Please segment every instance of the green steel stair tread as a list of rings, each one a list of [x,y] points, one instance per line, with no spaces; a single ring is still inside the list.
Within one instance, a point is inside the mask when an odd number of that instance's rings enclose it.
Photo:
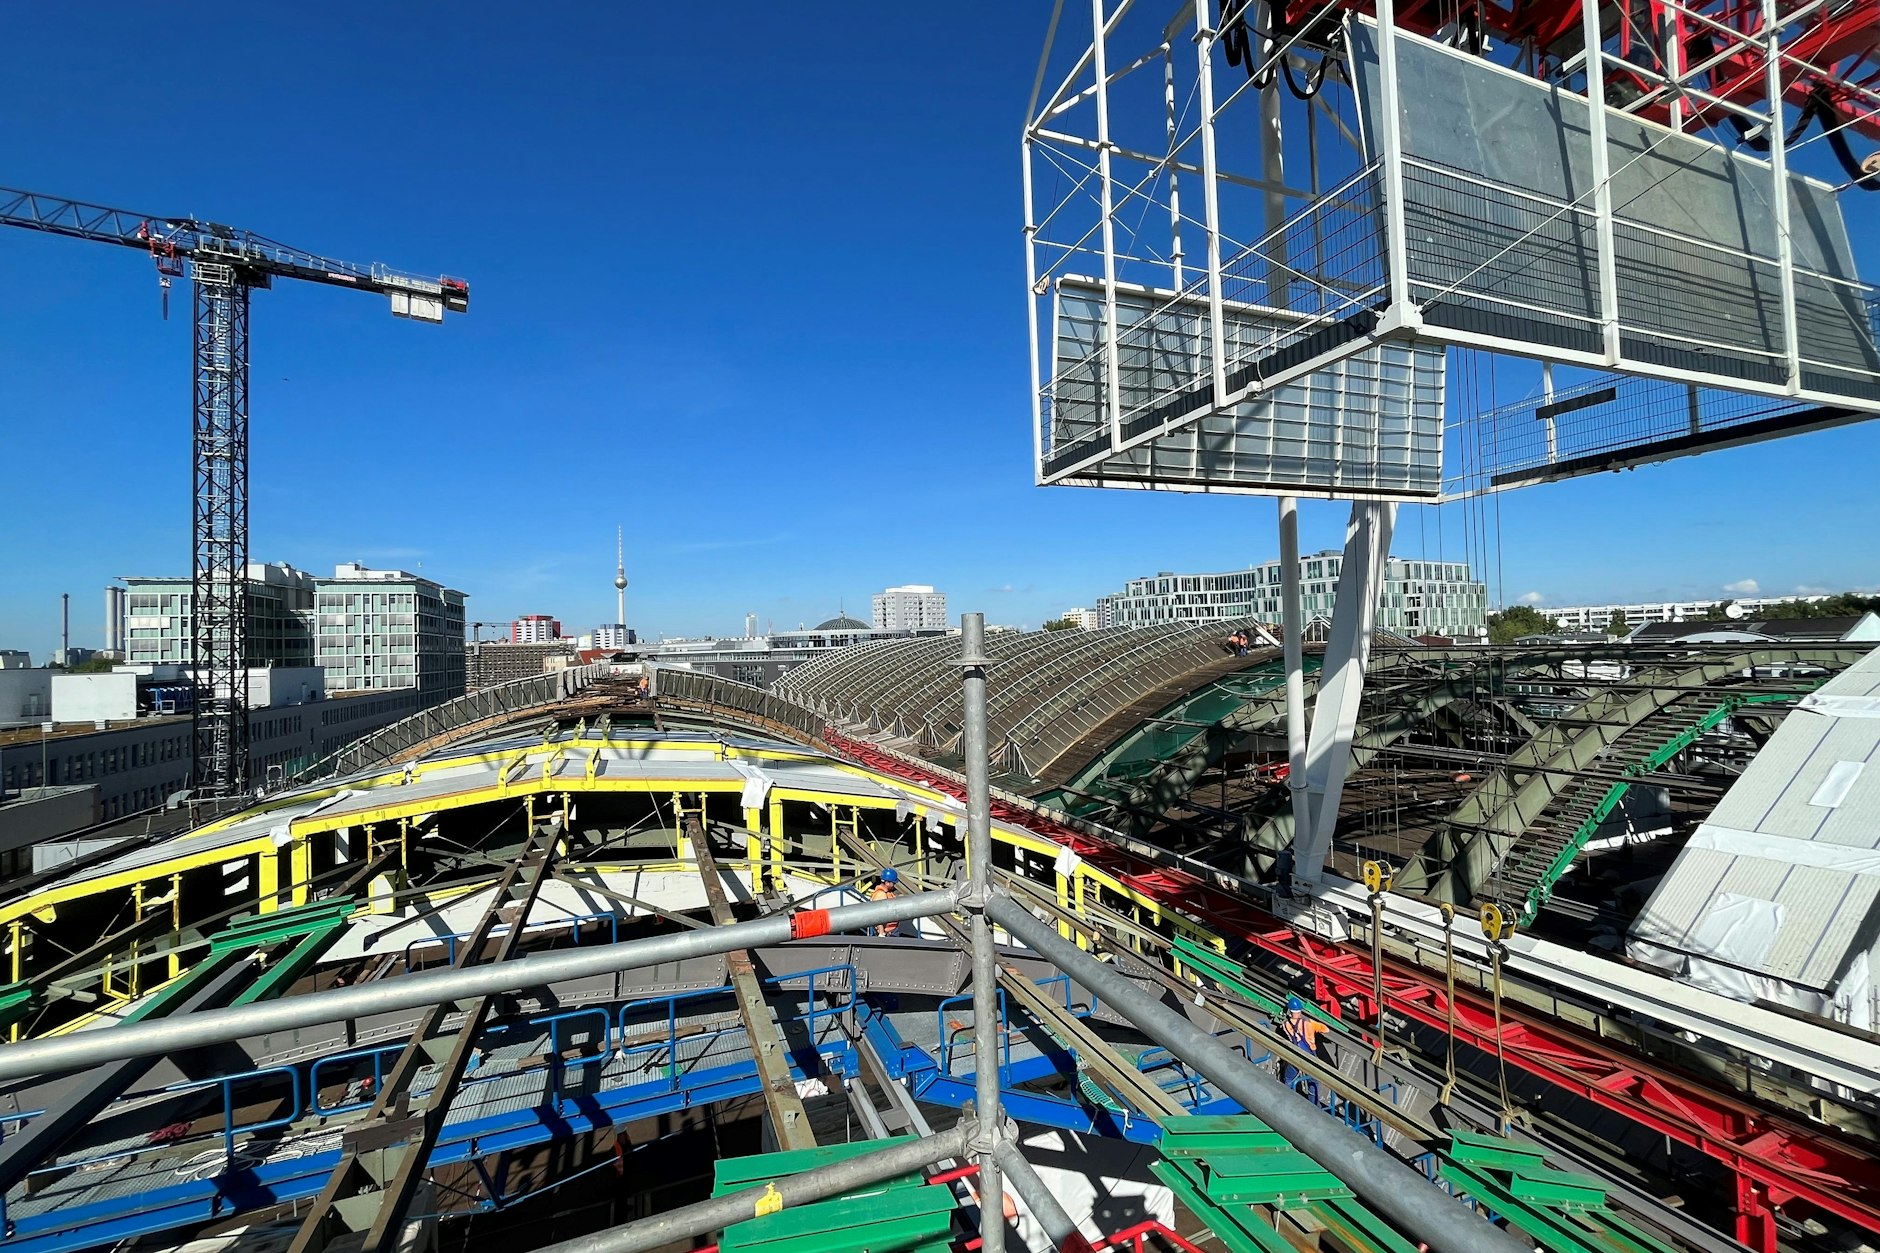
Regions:
[[[1328,1229],[1338,1235],[1347,1246],[1356,1249],[1375,1250],[1379,1253],[1420,1253],[1420,1246],[1405,1238],[1359,1203],[1338,1199],[1317,1201],[1309,1207],[1310,1213]]]
[[[1289,1146],[1282,1150],[1257,1150],[1251,1153],[1226,1150],[1207,1155],[1201,1161],[1209,1175],[1233,1178],[1248,1178],[1271,1174],[1303,1174],[1313,1172],[1331,1175],[1307,1155]]]
[[[714,1166],[714,1196],[765,1183],[865,1155],[878,1150],[914,1140],[916,1136],[904,1135],[883,1139],[864,1139],[848,1143],[719,1159]]]
[[[7,1025],[31,1010],[36,998],[35,989],[28,983],[13,983],[0,987],[0,1025]]]
[[[1198,1158],[1164,1159],[1167,1165],[1215,1203],[1251,1203],[1298,1207],[1314,1200],[1352,1197],[1351,1191],[1327,1171],[1300,1152],[1290,1151],[1239,1156],[1224,1155],[1203,1160]]]
[[[1291,1152],[1293,1147],[1286,1139],[1258,1119],[1242,1115],[1209,1115],[1171,1119],[1164,1123],[1159,1148],[1166,1158],[1211,1158],[1217,1155],[1241,1155]],[[1190,1124],[1207,1124],[1199,1127]]]
[[[1544,1168],[1517,1173],[1509,1179],[1510,1194],[1524,1200],[1565,1209],[1583,1210],[1604,1208],[1608,1198],[1607,1190],[1592,1177],[1553,1169]]]
[[[1352,1198],[1354,1194],[1327,1172],[1316,1170],[1295,1174],[1277,1174],[1240,1178],[1211,1177],[1202,1189],[1211,1200],[1224,1204],[1243,1203],[1273,1205],[1282,1208],[1297,1208],[1319,1200]]]
[[[1261,1223],[1247,1206],[1227,1207],[1212,1201],[1170,1161],[1158,1160],[1150,1164],[1151,1171],[1166,1184],[1187,1209],[1205,1224],[1230,1253],[1296,1253],[1292,1246],[1276,1232]]]
[[[1671,1253],[1670,1247],[1630,1227],[1609,1222],[1606,1215],[1598,1211],[1575,1213],[1562,1212],[1543,1204],[1531,1204],[1512,1194],[1492,1174],[1452,1163],[1444,1163],[1441,1174],[1462,1192],[1491,1208],[1550,1253]]]
[[[1505,1170],[1544,1168],[1544,1155],[1538,1148],[1491,1134],[1453,1130],[1449,1133],[1450,1145],[1443,1155],[1450,1160],[1466,1164]]]
[[[957,1202],[950,1188],[938,1185],[924,1186],[842,1197],[790,1208],[726,1228],[720,1243],[721,1250],[761,1249],[768,1253],[883,1253],[891,1249],[908,1249],[937,1240],[949,1233]]]

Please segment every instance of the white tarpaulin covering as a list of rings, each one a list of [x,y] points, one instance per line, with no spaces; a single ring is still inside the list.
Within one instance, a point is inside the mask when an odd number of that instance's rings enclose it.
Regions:
[[[1697,987],[1744,1001],[1769,1001],[1870,1029],[1876,1018],[1870,967],[1880,917],[1880,720],[1866,711],[1880,707],[1880,650],[1867,655],[1797,705],[1683,849],[1633,924],[1627,953]]]

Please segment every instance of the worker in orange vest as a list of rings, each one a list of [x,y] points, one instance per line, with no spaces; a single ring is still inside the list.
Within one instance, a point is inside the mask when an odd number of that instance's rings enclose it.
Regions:
[[[1288,1042],[1303,1053],[1319,1057],[1321,1037],[1330,1030],[1324,1024],[1309,1016],[1303,999],[1296,995],[1289,997],[1286,1003],[1284,1016],[1277,1025]],[[1297,1088],[1302,1073],[1290,1065],[1284,1065],[1284,1080],[1288,1086]],[[1308,1079],[1309,1096],[1316,1103],[1319,1097],[1317,1080]]]
[[[899,873],[895,868],[890,867],[883,870],[879,881],[870,894],[870,901],[886,901],[896,899],[898,895]],[[873,932],[879,936],[906,935],[908,931],[902,930],[909,924],[901,923],[887,923],[878,925]]]

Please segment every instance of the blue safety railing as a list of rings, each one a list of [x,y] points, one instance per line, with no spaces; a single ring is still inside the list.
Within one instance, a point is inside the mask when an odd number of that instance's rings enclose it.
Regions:
[[[1497,1223],[1501,1220],[1499,1213],[1466,1192],[1458,1190],[1455,1184],[1441,1172],[1442,1156],[1434,1150],[1422,1153],[1410,1160],[1412,1167],[1422,1172],[1430,1182],[1461,1203],[1481,1215],[1491,1223]]]
[[[383,1045],[352,1050],[314,1060],[309,1067],[308,1113],[320,1117],[331,1117],[371,1106],[383,1081],[388,1058],[395,1059],[408,1045],[403,1040]],[[371,1081],[354,1100],[331,1106],[323,1105],[320,1098],[323,1075],[347,1065],[369,1060],[371,1065]],[[344,1079],[345,1090],[351,1090],[354,1079]]]
[[[976,1055],[977,1027],[949,1026],[946,1013],[950,1007],[972,1003],[971,992],[941,1000],[935,1010],[939,1072],[951,1076],[955,1051]],[[1033,983],[1039,990],[1061,988],[1064,1007],[1074,1018],[1087,1018],[1096,1012],[1100,1002],[1093,994],[1087,1004],[1079,1005],[1073,1002],[1073,984],[1068,974],[1060,973]],[[1004,988],[995,995],[1000,1024],[1000,1062],[1002,1079],[1012,1065],[1012,1036],[1022,1034],[1023,1029],[1011,1025],[1007,1012]],[[957,1042],[970,1033],[973,1043],[964,1047]]]
[[[970,1051],[974,1057],[978,1057],[979,1026],[976,1022],[969,1028],[962,1024],[949,1025],[946,1014],[950,1007],[972,1003],[973,995],[969,993],[940,1000],[935,1012],[938,1041],[938,1061],[940,1074],[953,1075],[952,1063],[955,1051],[966,1051],[957,1047],[957,1040],[971,1033]],[[1013,1029],[1009,1026],[1004,989],[997,989],[996,1007],[999,1023],[997,1030],[999,1039],[998,1053],[1002,1081],[1011,1064]]]
[[[593,1008],[568,1011],[531,1021],[531,1025],[549,1027],[552,1094],[559,1099],[565,1076],[606,1060],[661,1053],[667,1060],[665,1082],[668,1088],[678,1088],[681,1078],[678,1057],[681,1044],[707,1044],[716,1038],[744,1033],[743,1023],[681,1035],[680,1021],[689,1007],[732,996],[726,987],[713,987],[634,1001],[612,1012]],[[812,1040],[822,1019],[854,1014],[858,1004],[858,982],[853,964],[839,964],[766,978],[761,985],[780,988],[804,980],[804,1011],[779,1019],[779,1025],[804,1024]],[[567,1057],[562,1046],[564,1025],[578,1022],[589,1023],[588,1050]],[[663,1037],[630,1045],[626,1042],[645,1029],[649,1010],[662,1010],[666,1029]],[[828,1005],[817,1005],[818,991],[842,997]],[[818,989],[817,980],[826,980],[828,986]]]
[[[1198,1072],[1189,1066],[1167,1048],[1158,1046],[1143,1050],[1136,1058],[1136,1070],[1154,1079],[1157,1085],[1192,1111],[1225,1097]],[[1215,1033],[1218,1039],[1238,1035],[1239,1041],[1230,1047],[1256,1066],[1265,1066],[1273,1060],[1272,1052],[1255,1053],[1255,1045],[1249,1036],[1230,1030]],[[1168,1083],[1158,1076],[1171,1071],[1176,1078]]]
[[[219,1131],[178,1138],[168,1148],[214,1137],[221,1141],[222,1172],[236,1166],[238,1138],[293,1125],[309,1118],[328,1119],[371,1107],[395,1058],[408,1046],[404,1040],[320,1057],[308,1063],[267,1067],[206,1080],[180,1083],[139,1093],[139,1099],[185,1097],[205,1090],[218,1090],[222,1106]],[[591,1007],[537,1016],[495,1035],[547,1029],[549,1053],[549,1098],[558,1106],[563,1103],[562,1080],[569,1073],[594,1064],[660,1050],[675,1063],[680,1045],[744,1032],[742,1023],[703,1033],[680,1034],[681,1007],[731,995],[725,987],[715,987],[638,1000],[615,1008]],[[769,988],[803,983],[804,1010],[779,1019],[780,1025],[803,1024],[814,1041],[818,1025],[826,1019],[855,1014],[860,1001],[855,966],[841,963],[764,979]],[[142,1142],[124,1150],[40,1165],[32,1174],[63,1173],[148,1154],[164,1145]],[[567,1058],[560,1055],[575,1022],[585,1022],[600,1047],[590,1054]],[[238,1111],[268,1100],[256,1087],[284,1083],[275,1112],[249,1122],[238,1121]],[[630,1033],[643,1029],[648,1010],[662,1011],[667,1029],[660,1040],[629,1046]],[[7,1115],[0,1122],[0,1141],[42,1113],[38,1110]],[[512,1070],[478,1076],[474,1062],[458,1091],[512,1077]],[[344,1094],[369,1075],[353,1099],[324,1104],[321,1089],[342,1085]],[[681,1076],[676,1064],[669,1064],[664,1082],[669,1089],[679,1086]],[[0,1225],[5,1223],[5,1198],[0,1196]]]

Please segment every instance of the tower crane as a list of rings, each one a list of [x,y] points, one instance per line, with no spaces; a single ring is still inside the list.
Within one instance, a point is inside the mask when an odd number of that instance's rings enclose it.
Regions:
[[[246,792],[249,727],[247,714],[248,402],[250,292],[286,278],[388,296],[393,315],[440,324],[446,312],[467,311],[468,283],[450,277],[428,278],[324,257],[249,232],[195,219],[133,212],[0,187],[0,224],[137,249],[154,259],[166,313],[172,279],[186,276],[193,286],[193,546],[190,618],[191,661],[197,692],[193,716],[193,784],[200,796],[233,796]]]

